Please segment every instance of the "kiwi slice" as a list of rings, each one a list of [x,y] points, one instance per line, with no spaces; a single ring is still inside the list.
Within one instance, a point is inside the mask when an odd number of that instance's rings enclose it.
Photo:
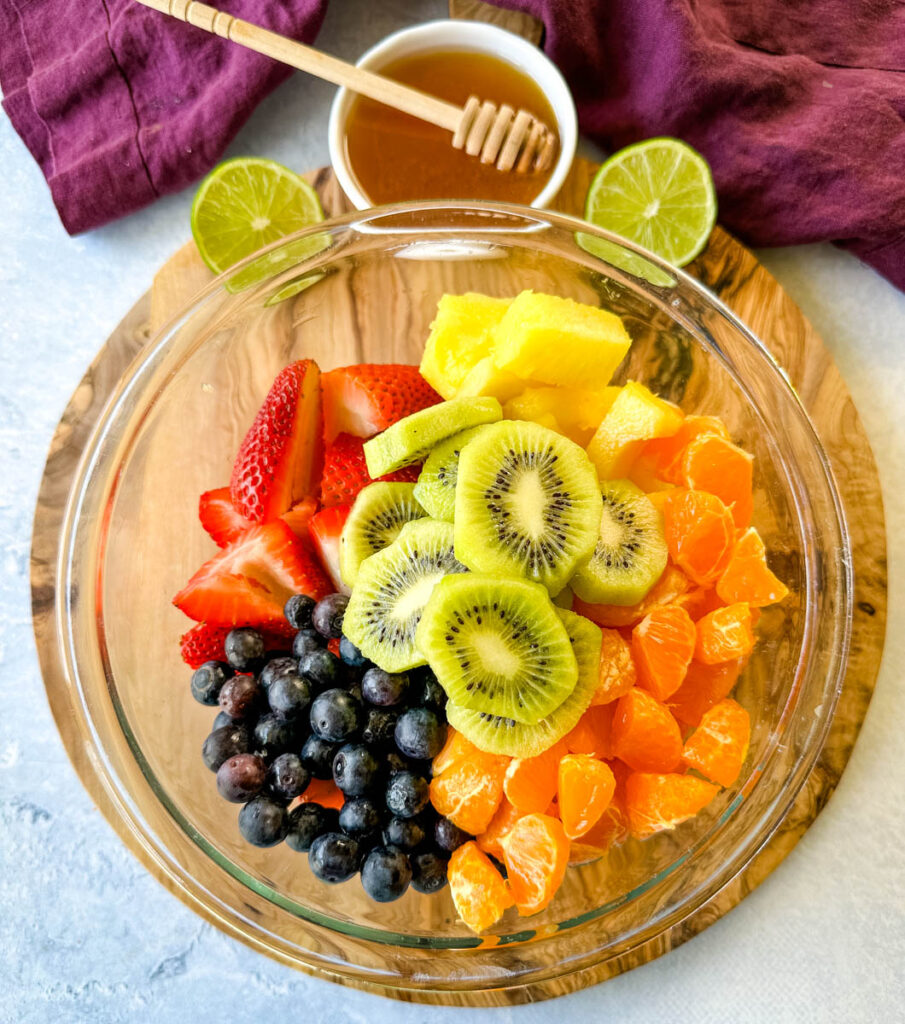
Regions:
[[[505,421],[488,426],[465,446],[460,457],[455,502],[455,556],[473,571],[508,576],[521,576],[545,585],[552,595],[560,591],[578,566],[593,553],[601,515],[601,498],[595,470],[584,450],[567,438],[543,426],[528,421]]]
[[[554,605],[562,609],[571,610],[574,602],[574,593],[570,587],[566,585],[553,599]]]
[[[463,573],[467,571],[455,558],[453,551],[453,530],[451,525],[428,519],[421,519],[406,524],[392,544],[361,562],[343,620],[343,632],[370,660],[386,671],[399,672],[424,664],[426,660],[415,647],[415,633],[424,607],[437,583],[448,573]]]
[[[574,689],[558,708],[534,725],[527,725],[511,719],[492,715],[466,708],[453,701],[448,702],[446,712],[449,723],[479,748],[493,754],[525,758],[539,755],[551,747],[574,727],[589,705],[598,684],[601,643],[601,629],[587,618],[559,608],[557,613],[562,621],[572,644],[578,667],[578,679]]]
[[[640,602],[665,570],[667,559],[667,547],[660,513],[642,490],[628,480],[611,480],[600,483],[603,505],[596,546],[589,560],[578,569],[570,584],[579,598],[586,602],[628,606]]]
[[[425,461],[414,490],[415,497],[431,517],[450,522],[454,521],[455,491],[460,453],[465,445],[485,428],[481,426],[464,430],[436,446]]]
[[[416,635],[416,642],[450,699],[472,709],[533,724],[559,706],[576,685],[577,665],[567,634],[545,589],[527,581],[468,573],[449,577],[439,582],[425,608]]]
[[[340,573],[344,582],[351,587],[355,582],[361,562],[394,542],[405,524],[424,517],[425,511],[414,496],[414,484],[397,482],[375,482],[364,488],[357,496],[341,533],[339,548],[339,561]]]
[[[373,478],[380,477],[405,466],[423,461],[436,445],[457,433],[471,427],[500,420],[502,416],[502,407],[496,398],[484,396],[454,399],[423,409],[397,422],[366,442],[363,446],[368,473]]]

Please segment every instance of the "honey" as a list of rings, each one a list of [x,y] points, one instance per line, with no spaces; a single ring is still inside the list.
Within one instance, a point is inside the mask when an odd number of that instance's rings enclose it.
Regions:
[[[495,167],[452,147],[450,132],[359,95],[353,103],[344,129],[347,161],[359,187],[373,204],[419,199],[488,199],[531,204],[549,179],[553,166],[542,172],[523,173],[498,171]],[[483,53],[449,50],[440,50],[396,59],[377,69],[381,74],[463,107],[470,94],[529,112],[553,129],[556,125],[555,116],[545,96],[535,82],[506,61]]]

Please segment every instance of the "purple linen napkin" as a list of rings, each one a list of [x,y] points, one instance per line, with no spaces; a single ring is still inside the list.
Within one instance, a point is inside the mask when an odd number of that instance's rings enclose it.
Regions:
[[[770,246],[830,240],[853,252],[905,291],[905,4],[898,0],[854,4],[849,0],[493,0],[497,5],[530,13],[545,22],[545,50],[563,71],[575,95],[582,131],[611,151],[637,140],[665,134],[681,137],[703,153],[711,165],[718,193],[721,222],[751,245]]]
[[[64,226],[73,234],[93,228],[148,204],[160,195],[184,188],[212,167],[260,100],[291,73],[290,68],[128,0],[0,0],[0,85],[4,94],[3,106],[46,177]],[[328,0],[221,0],[219,8],[291,37],[310,42],[319,30]]]

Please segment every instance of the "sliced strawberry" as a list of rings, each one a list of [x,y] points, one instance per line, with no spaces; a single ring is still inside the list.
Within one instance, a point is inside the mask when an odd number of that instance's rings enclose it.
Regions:
[[[416,366],[399,364],[363,364],[331,370],[321,377],[324,417],[324,438],[327,445],[342,432],[365,438],[370,437],[410,414],[442,401],[441,397],[421,376]]]
[[[218,626],[198,622],[180,638],[180,650],[183,661],[194,669],[209,660],[225,660],[224,641],[232,626]],[[264,640],[268,650],[290,650],[295,631],[285,620],[281,626],[274,626],[263,631]]]
[[[190,618],[216,625],[234,625],[241,623],[257,626],[272,626],[283,621],[283,605],[292,594],[303,593],[319,599],[331,591],[331,584],[304,544],[283,521],[252,527],[236,541],[203,565],[172,601]]]
[[[348,434],[341,434],[325,450],[324,465],[320,486],[320,499],[323,507],[352,502],[358,493],[372,481],[367,471],[362,439]],[[420,466],[404,468],[380,478],[387,481],[415,482],[420,472]]]
[[[309,496],[296,503],[287,511],[283,513],[280,517],[292,530],[295,535],[307,543],[309,539],[309,524],[318,507],[317,499]]]
[[[319,471],[322,451],[319,380],[321,372],[312,360],[300,360],[288,366],[278,375],[242,443],[232,471],[230,494],[234,506],[241,515],[254,522],[268,522],[278,517],[311,492]]]
[[[230,487],[223,487],[202,493],[199,500],[199,518],[202,525],[219,547],[224,547],[238,539],[253,523],[237,512],[230,498]]]
[[[346,503],[322,509],[312,518],[309,525],[310,535],[316,552],[322,565],[330,577],[336,590],[341,593],[349,594],[351,590],[343,583],[339,569],[339,544],[341,532],[352,506]]]

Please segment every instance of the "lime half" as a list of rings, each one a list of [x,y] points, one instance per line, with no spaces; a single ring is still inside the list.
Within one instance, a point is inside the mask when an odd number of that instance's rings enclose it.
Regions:
[[[210,172],[198,188],[191,211],[191,229],[202,258],[214,272],[220,273],[263,247],[297,231],[323,220],[323,212],[317,194],[311,186],[291,170],[273,161],[260,158],[235,158],[221,163]],[[314,251],[324,246],[322,240],[305,248]]]
[[[673,265],[682,267],[696,257],[705,247],[716,220],[717,206],[715,190],[708,164],[700,154],[679,139],[663,137],[643,141],[620,150],[603,164],[590,185],[586,202],[585,219],[646,248]],[[595,240],[586,235],[582,240],[583,247],[595,252]]]

